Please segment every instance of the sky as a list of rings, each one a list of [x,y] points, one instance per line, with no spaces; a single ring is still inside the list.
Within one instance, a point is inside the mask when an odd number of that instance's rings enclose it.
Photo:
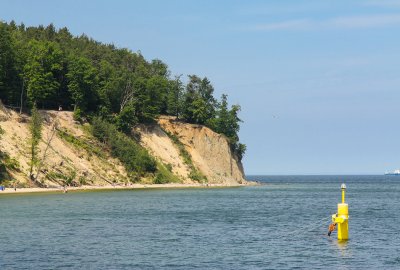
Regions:
[[[379,174],[400,168],[400,90],[400,1],[384,0],[284,0],[266,1],[204,0],[148,0],[144,1],[122,0],[103,1],[85,0],[54,1],[42,0],[0,0],[0,19],[7,22],[12,20],[30,26],[54,24],[57,28],[67,26],[74,35],[86,34],[99,41],[141,52],[149,60],[157,58],[167,63],[172,75],[184,75],[195,74],[210,79],[215,89],[215,95],[228,94],[231,104],[240,104],[242,108],[240,116],[243,121],[240,132],[240,140],[247,145],[247,151],[243,161],[246,174],[286,175],[291,174]]]

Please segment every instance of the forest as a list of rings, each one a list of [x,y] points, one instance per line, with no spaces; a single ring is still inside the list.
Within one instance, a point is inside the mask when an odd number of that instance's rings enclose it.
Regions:
[[[21,112],[30,113],[33,107],[40,109],[61,109],[73,111],[75,120],[100,119],[114,126],[118,131],[128,134],[136,124],[154,122],[159,115],[171,115],[184,122],[204,125],[227,137],[233,151],[241,161],[246,148],[239,140],[238,134],[241,121],[238,115],[240,109],[240,105],[229,106],[227,95],[222,95],[219,100],[214,95],[213,84],[207,79],[192,74],[183,80],[182,76],[172,76],[167,64],[157,59],[147,61],[141,53],[124,48],[118,48],[112,44],[106,44],[96,41],[84,34],[77,36],[72,35],[67,28],[56,29],[53,23],[47,26],[27,27],[23,24],[18,25],[12,21],[8,23],[0,21],[0,99],[2,103]]]

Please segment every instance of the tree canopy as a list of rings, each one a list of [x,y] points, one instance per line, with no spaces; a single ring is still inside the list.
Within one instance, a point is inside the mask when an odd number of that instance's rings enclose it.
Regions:
[[[239,143],[238,133],[241,121],[238,116],[240,105],[228,106],[227,96],[223,95],[219,102],[214,96],[214,87],[208,79],[189,74],[186,85],[179,76],[171,76],[167,64],[158,59],[147,61],[140,52],[133,52],[125,48],[118,48],[111,44],[105,44],[94,40],[85,35],[73,36],[67,28],[56,29],[53,24],[47,26],[27,27],[23,24],[17,25],[13,22],[8,23],[0,22],[0,98],[6,105],[23,108],[28,113],[35,103],[39,109],[56,109],[60,106],[68,110],[74,110],[76,116],[99,116],[116,125],[121,131],[128,132],[135,124],[152,122],[161,114],[174,116],[185,122],[206,125],[215,131],[226,135],[234,151],[241,160],[246,146]]]

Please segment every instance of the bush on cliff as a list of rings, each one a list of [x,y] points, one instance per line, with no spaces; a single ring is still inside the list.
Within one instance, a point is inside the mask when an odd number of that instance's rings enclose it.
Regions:
[[[108,147],[110,148],[112,155],[120,160],[124,165],[132,180],[138,180],[138,178],[144,176],[149,173],[154,174],[157,169],[156,161],[149,155],[147,151],[126,135],[118,131],[114,125],[96,117],[92,122],[92,134]]]

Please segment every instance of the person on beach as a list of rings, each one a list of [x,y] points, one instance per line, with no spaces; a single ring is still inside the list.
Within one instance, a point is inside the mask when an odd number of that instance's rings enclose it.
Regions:
[[[331,234],[334,230],[336,226],[336,223],[331,223],[329,226],[328,233],[329,238]]]

